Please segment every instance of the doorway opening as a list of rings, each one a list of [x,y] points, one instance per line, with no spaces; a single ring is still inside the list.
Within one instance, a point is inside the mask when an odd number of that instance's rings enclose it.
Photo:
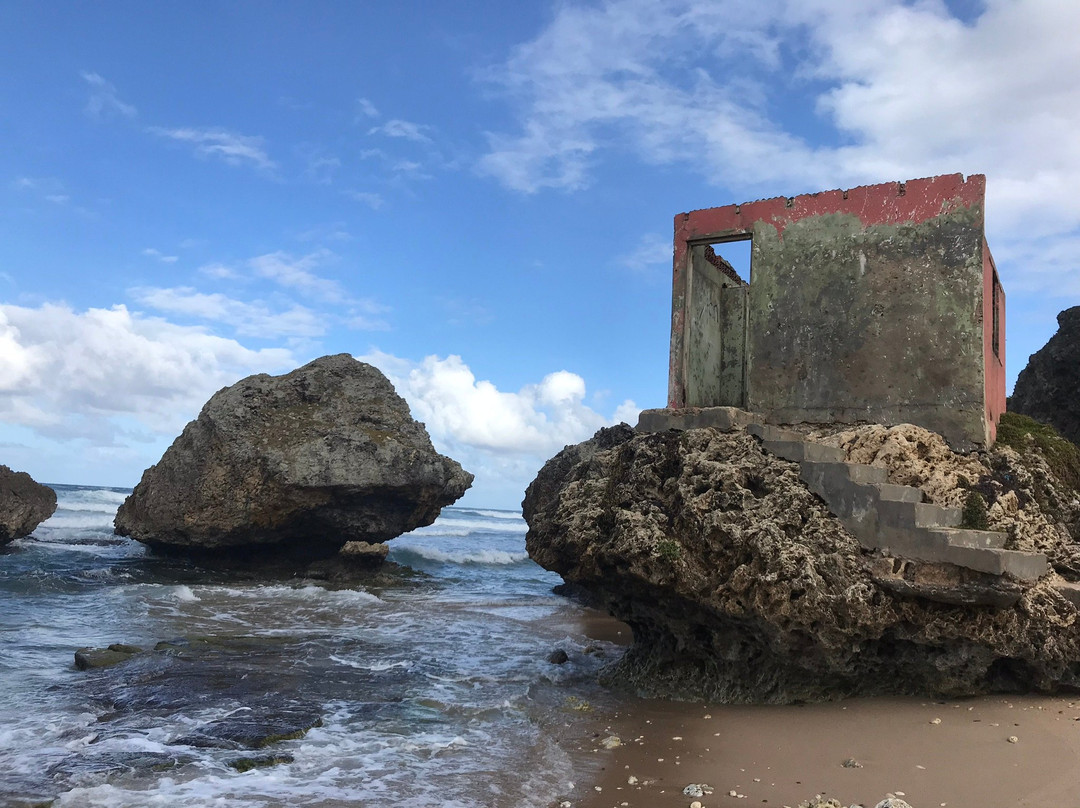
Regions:
[[[686,340],[684,344],[685,406],[727,406],[745,408],[747,395],[746,370],[752,243],[752,234],[748,234],[728,240],[691,243],[686,304]]]

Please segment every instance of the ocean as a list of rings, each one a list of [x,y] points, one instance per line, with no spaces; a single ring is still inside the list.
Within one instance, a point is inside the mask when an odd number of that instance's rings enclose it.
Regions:
[[[129,490],[57,485],[58,509],[34,534],[0,549],[0,805],[120,806],[439,806],[449,808],[548,806],[581,793],[597,764],[575,751],[596,716],[614,707],[612,696],[595,684],[596,672],[620,653],[619,645],[587,635],[596,614],[551,592],[561,579],[529,561],[524,548],[525,524],[519,512],[447,507],[434,524],[391,541],[389,560],[399,565],[366,586],[339,589],[329,583],[208,571],[189,561],[152,555],[139,543],[112,534],[112,518]],[[151,649],[163,641],[168,645],[113,667],[78,671],[72,659],[77,648],[123,643]],[[269,734],[286,738],[254,750],[252,739]],[[564,649],[570,661],[560,665],[547,660],[554,649]]]

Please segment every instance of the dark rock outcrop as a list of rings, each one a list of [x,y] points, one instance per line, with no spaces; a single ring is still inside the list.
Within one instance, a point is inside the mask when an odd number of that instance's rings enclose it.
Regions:
[[[1045,346],[1030,357],[1027,365],[1019,375],[1009,402],[1009,409],[1053,426],[1063,437],[1075,443],[1080,443],[1080,305],[1058,313],[1058,330]]]
[[[28,535],[55,512],[57,504],[56,494],[52,489],[35,481],[26,472],[15,472],[5,465],[0,465],[0,545],[6,544],[14,540]]]
[[[768,454],[754,437],[741,430],[725,432],[710,428],[640,435],[624,426],[602,430],[591,440],[565,450],[546,464],[527,492],[522,508],[529,524],[527,548],[532,558],[576,586],[589,590],[633,630],[634,644],[608,673],[609,679],[652,695],[734,702],[787,702],[879,693],[924,693],[947,695],[1080,686],[1080,611],[1060,592],[1061,579],[1054,575],[1021,586],[1022,594],[1008,607],[944,603],[919,597],[920,581],[902,587],[882,574],[883,554],[864,549],[800,479],[799,465]],[[875,443],[894,447],[893,465],[901,469],[901,446],[881,435]],[[1002,508],[996,499],[990,507],[996,520]]]
[[[155,465],[149,469],[115,516],[115,531],[159,549],[190,552],[240,551],[313,557],[330,555],[350,541],[383,542],[411,529],[432,523],[442,507],[458,500],[474,479],[454,461],[435,452],[423,424],[412,420],[406,403],[377,369],[345,354],[323,357],[283,376],[254,375],[216,393]]]

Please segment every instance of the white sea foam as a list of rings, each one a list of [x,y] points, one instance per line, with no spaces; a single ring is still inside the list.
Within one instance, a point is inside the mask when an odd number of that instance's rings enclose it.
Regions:
[[[443,511],[443,515],[451,515],[457,513],[482,516],[493,519],[523,521],[523,517],[521,511],[510,511],[475,509],[448,509]]]
[[[506,519],[497,521],[485,519],[463,519],[455,518],[451,519],[440,517],[431,525],[418,528],[405,535],[469,535],[473,533],[525,533],[529,527],[523,520],[518,521]]]
[[[185,585],[177,585],[172,589],[171,596],[176,600],[182,602],[197,602],[201,600],[199,596],[195,594],[189,586]]]
[[[458,552],[450,552],[433,547],[411,545],[403,548],[395,548],[395,553],[416,555],[427,560],[445,563],[466,564],[508,565],[520,563],[529,560],[526,552],[513,552],[493,549],[465,550]]]
[[[56,807],[137,808],[143,806],[204,805],[227,808],[405,803],[453,808],[488,808],[493,805],[540,808],[553,804],[575,766],[546,731],[549,699],[533,698],[531,687],[550,688],[553,674],[536,648],[573,647],[558,610],[570,608],[548,593],[557,577],[526,561],[523,519],[514,511],[447,509],[436,524],[390,544],[392,559],[424,569],[428,574],[380,585],[377,595],[367,591],[237,580],[222,584],[200,583],[180,561],[143,560],[144,547],[134,542],[109,547],[77,542],[104,540],[113,508],[125,493],[69,489],[61,493],[61,518],[95,520],[92,526],[43,529],[36,557],[31,544],[3,558],[21,575],[8,578],[11,592],[30,592],[22,612],[16,608],[11,670],[33,673],[0,676],[0,760],[0,800],[36,789],[44,800],[60,792]],[[123,670],[81,676],[71,671],[71,649],[120,641],[146,645],[158,639],[187,635],[286,637],[285,679],[321,712],[323,725],[279,747],[293,762],[239,774],[227,765],[239,753],[188,746],[183,740],[239,709],[260,710],[261,705],[200,692],[165,715],[140,709],[100,722],[74,713],[71,705],[86,704],[87,688],[107,698],[140,685],[126,680]],[[153,771],[140,765],[119,773],[115,766],[143,754],[178,756],[191,761],[176,770]],[[574,686],[588,662],[558,668],[558,688]],[[256,656],[243,662],[258,671],[275,662]]]
[[[365,663],[343,657],[339,655],[332,654],[328,657],[334,661],[355,669],[366,670],[373,672],[380,672],[397,668],[411,668],[414,664],[407,660],[403,660],[392,662],[369,662]]]
[[[95,528],[106,529],[111,533],[113,525],[112,521],[115,510],[106,514],[95,511],[75,511],[66,509],[62,511],[59,510],[51,517],[40,525],[43,527],[53,529],[90,529]]]

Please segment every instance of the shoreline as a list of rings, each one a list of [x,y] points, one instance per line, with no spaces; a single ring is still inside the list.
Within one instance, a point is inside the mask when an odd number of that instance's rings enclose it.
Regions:
[[[623,698],[618,712],[595,725],[593,737],[580,746],[580,754],[598,755],[595,780],[578,785],[564,801],[576,808],[686,808],[697,798],[704,808],[757,805],[794,807],[816,795],[870,808],[890,795],[899,796],[915,808],[947,806],[1034,806],[1073,804],[1080,793],[1080,700],[1051,696],[994,696],[945,701],[905,697],[869,697],[806,705],[718,705]],[[714,791],[701,797],[683,795],[688,784],[708,784]],[[608,751],[602,743],[613,735],[622,742]]]
[[[1080,799],[1080,697],[997,694],[945,701],[919,697],[858,697],[840,701],[797,705],[726,705],[646,699],[611,691],[616,709],[587,718],[566,741],[569,752],[594,776],[578,784],[552,805],[576,808],[688,808],[696,799],[705,808],[744,807],[793,808],[817,795],[868,808],[895,794],[915,808],[1071,805]],[[591,638],[626,642],[631,632],[623,623],[594,611],[586,620]],[[699,798],[682,793],[688,784],[708,784],[714,791]]]

